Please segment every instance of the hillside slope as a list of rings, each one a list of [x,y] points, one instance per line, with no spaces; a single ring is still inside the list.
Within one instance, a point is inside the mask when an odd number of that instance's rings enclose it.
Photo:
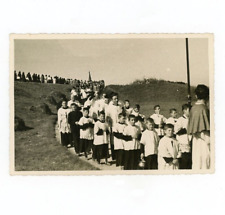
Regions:
[[[26,128],[21,131],[15,131],[15,171],[32,171],[77,170],[91,170],[97,169],[88,163],[81,160],[76,156],[73,156],[67,149],[63,147],[56,141],[55,134],[55,125],[57,117],[56,112],[57,114],[56,105],[61,99],[66,96],[68,97],[71,86],[67,85],[60,85],[33,83],[28,83],[16,82],[14,90],[15,96],[15,115],[25,121]],[[49,112],[49,108],[50,110],[52,113]]]
[[[131,106],[137,103],[141,106],[141,111],[144,115],[148,116],[153,113],[153,109],[154,105],[159,104],[161,107],[161,111],[167,118],[169,115],[169,108],[176,108],[181,115],[181,108],[182,104],[187,103],[187,85],[185,84],[160,80],[150,80],[150,83],[146,83],[142,82],[138,83],[134,82],[133,84],[127,85],[108,85],[105,90],[108,92],[113,91],[119,93],[119,99],[123,101],[126,99],[130,99]],[[194,88],[191,86],[192,98],[194,98]]]

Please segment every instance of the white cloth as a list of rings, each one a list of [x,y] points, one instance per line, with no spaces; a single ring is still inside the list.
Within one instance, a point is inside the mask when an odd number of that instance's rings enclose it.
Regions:
[[[166,124],[170,124],[175,125],[175,124],[177,121],[177,119],[172,117],[170,117],[166,120]]]
[[[65,109],[61,107],[60,109],[59,107],[58,114],[58,121],[59,131],[63,133],[69,133],[71,132],[69,123],[68,122],[68,115],[71,110],[68,108]]]
[[[158,125],[163,124],[161,123],[166,123],[166,119],[163,115],[159,114],[155,114],[155,113],[149,117],[153,119],[155,124]],[[156,128],[155,130],[159,136],[165,135],[164,134],[164,132],[162,128]]]
[[[202,169],[203,170],[210,169],[210,139],[209,132],[207,131],[203,131],[205,132],[197,133],[193,136],[192,155],[192,169],[194,170],[198,170]]]
[[[84,103],[84,107],[88,107],[92,105],[93,101],[93,99],[88,98]]]
[[[126,108],[124,107],[125,112],[127,117],[132,113],[133,109],[131,108]]]
[[[164,136],[160,141],[159,143],[158,152],[158,169],[164,170],[168,170],[177,169],[179,168],[178,162],[177,164],[170,163],[166,163],[166,162],[163,157],[176,159],[181,157],[181,153],[178,142],[177,143],[176,139],[167,137],[168,136]]]
[[[93,128],[89,128],[91,127],[88,128],[84,130],[85,129],[80,129],[80,138],[83,139],[93,140],[94,138],[94,133]],[[93,119],[89,117],[87,118],[83,116],[79,121],[78,124],[81,126],[85,124],[90,123],[94,124],[94,120]]]
[[[100,112],[101,111],[105,111],[105,105],[109,105],[105,103],[104,99],[100,99],[98,102],[99,106],[97,107],[99,108],[98,111]]]
[[[124,141],[122,139],[118,139],[118,138],[114,136],[114,148],[115,150],[124,149]],[[126,126],[126,124],[124,124],[116,123],[113,128],[113,132],[118,133],[124,134],[123,133]]]
[[[93,116],[94,113],[97,117],[98,116],[99,108],[99,102],[100,100],[93,99],[91,104],[90,111],[90,116]]]
[[[111,104],[110,103],[107,109],[106,115],[106,119],[110,127],[113,127],[115,123],[116,124],[118,121],[118,115],[122,112],[122,108],[118,105],[118,106]]]
[[[124,130],[123,135],[128,136],[126,135],[132,136],[132,140],[130,141],[124,141],[124,150],[135,150],[140,149],[140,141],[137,139],[138,137],[141,133],[141,131],[139,127],[135,125],[134,126],[128,125],[124,128]]]
[[[109,142],[109,138],[110,138],[109,134],[106,133],[106,130],[109,130],[109,128],[108,124],[104,122],[105,123],[98,121],[95,123],[94,130],[94,143],[92,144],[97,145],[108,144]],[[98,129],[102,129],[103,131],[103,135],[97,135],[97,132],[100,130]]]
[[[159,139],[157,132],[153,130],[154,131],[151,131],[147,129],[142,133],[141,141],[140,139],[141,144],[145,145],[144,146],[144,153],[145,157],[149,156],[150,155],[156,154],[158,153],[158,149]]]
[[[86,99],[87,98],[87,94],[84,89],[81,89],[80,94],[81,92],[81,97],[82,99]]]
[[[183,134],[179,135],[177,133],[176,138],[180,145],[180,148],[183,154],[185,152],[189,153],[191,148],[190,149],[190,144],[189,139],[187,134]],[[178,118],[177,122],[175,124],[174,129],[175,133],[179,132],[182,129],[186,129],[187,131],[188,119],[184,114],[182,117]]]

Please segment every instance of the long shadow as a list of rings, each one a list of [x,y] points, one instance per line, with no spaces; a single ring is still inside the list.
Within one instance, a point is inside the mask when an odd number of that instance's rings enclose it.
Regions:
[[[31,130],[35,128],[32,127],[26,126],[20,129],[14,130],[16,132],[21,132]]]

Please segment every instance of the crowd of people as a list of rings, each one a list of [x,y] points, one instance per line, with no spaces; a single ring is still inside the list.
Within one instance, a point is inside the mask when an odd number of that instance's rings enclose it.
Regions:
[[[75,151],[78,156],[84,156],[88,159],[92,159],[100,164],[111,165],[114,163],[123,170],[150,169],[168,170],[181,169],[210,169],[210,134],[209,111],[206,103],[209,97],[209,88],[204,85],[198,85],[195,91],[197,101],[193,107],[187,104],[182,105],[183,115],[177,119],[177,110],[173,108],[170,111],[170,116],[167,120],[160,112],[160,105],[155,105],[153,115],[145,116],[140,113],[140,105],[136,104],[131,108],[129,100],[119,101],[118,93],[112,93],[109,95],[103,91],[101,98],[97,90],[93,95],[93,91],[86,89],[81,89],[80,94],[74,87],[71,91],[71,101],[62,101],[62,106],[58,111],[58,125],[61,136],[61,144],[66,147],[74,147]]]
[[[104,80],[96,81],[92,81],[90,77],[88,81],[84,80],[65,78],[60,77],[56,76],[52,77],[53,76],[41,74],[41,75],[35,73],[31,74],[29,71],[26,75],[25,73],[20,71],[17,73],[15,69],[14,74],[14,81],[29,82],[43,83],[62,84],[70,84],[74,86],[80,90],[83,89],[89,88],[95,92],[96,91],[100,91],[105,87],[105,83]]]

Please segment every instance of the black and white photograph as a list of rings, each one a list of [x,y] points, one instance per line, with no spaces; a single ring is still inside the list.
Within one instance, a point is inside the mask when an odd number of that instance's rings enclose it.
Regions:
[[[10,169],[11,175],[43,175],[47,174],[62,175],[146,174],[175,174],[214,173],[214,101],[213,34],[92,34],[41,34],[35,35],[11,34],[10,39],[10,98],[11,102]]]

